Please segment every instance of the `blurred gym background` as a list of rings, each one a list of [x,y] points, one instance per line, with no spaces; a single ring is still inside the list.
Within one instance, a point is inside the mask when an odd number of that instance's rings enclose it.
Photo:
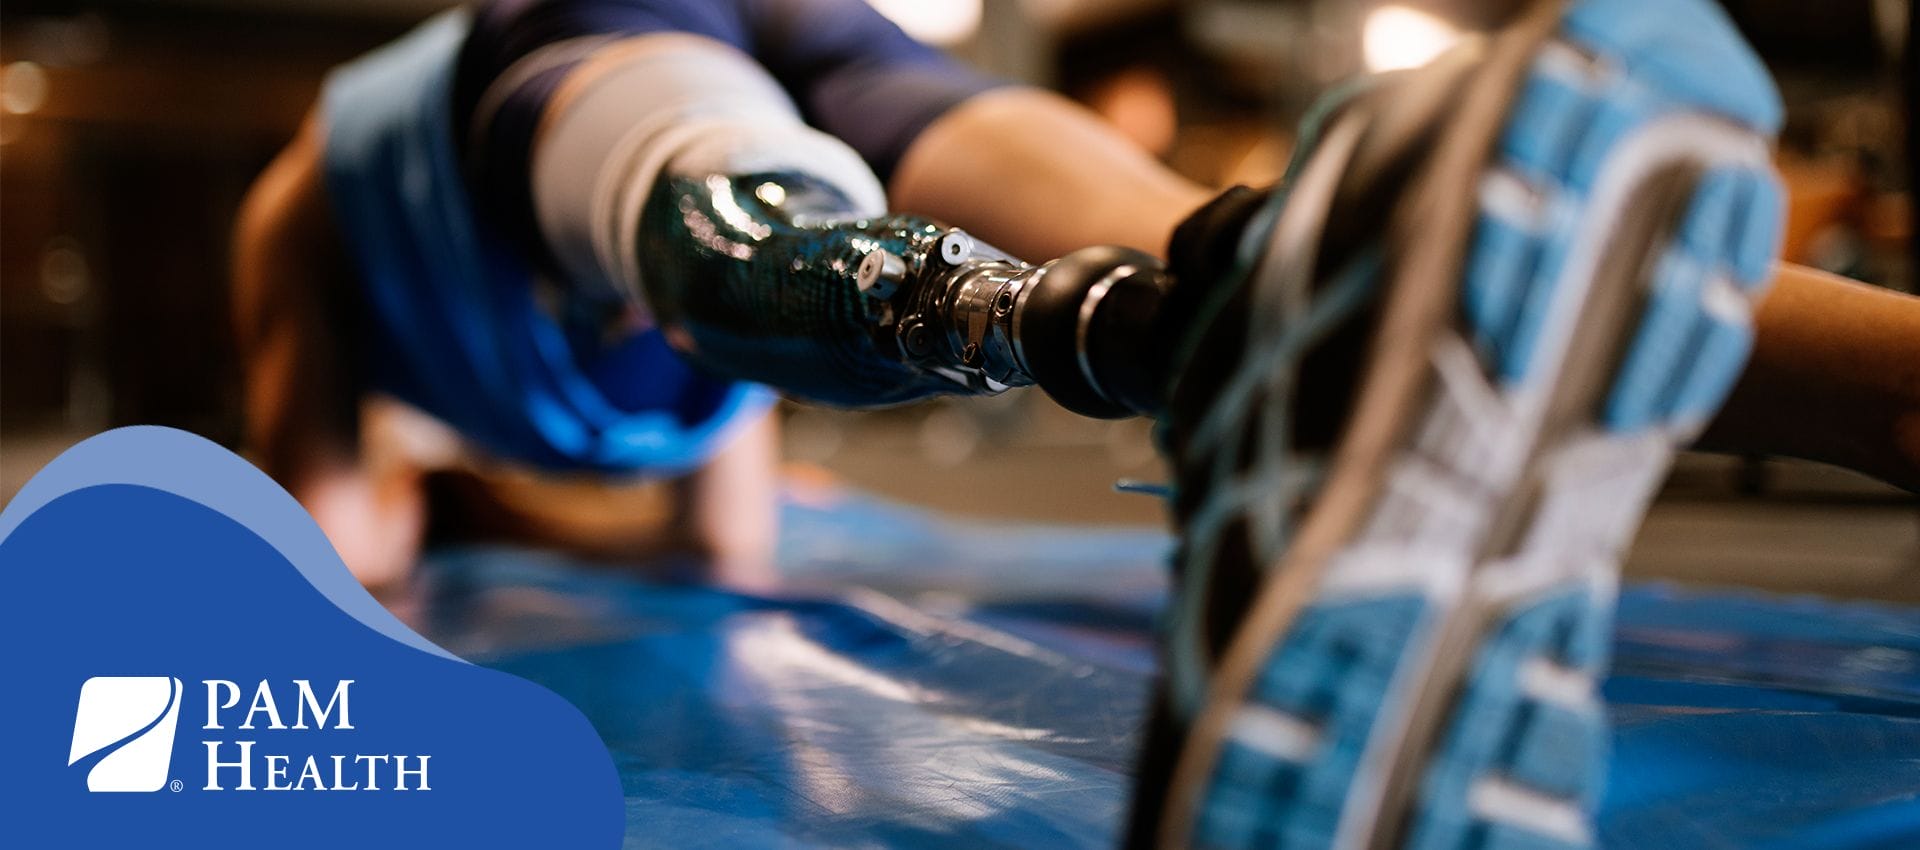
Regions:
[[[179,426],[237,447],[239,388],[229,332],[226,280],[234,212],[250,181],[294,131],[329,68],[396,35],[448,4],[434,0],[9,0],[0,10],[0,501],[72,441],[114,426],[139,423]],[[1446,45],[1476,0],[870,0],[910,32],[1009,78],[1053,86],[1084,102],[1175,168],[1211,185],[1271,182],[1283,168],[1295,119],[1327,85],[1359,72],[1419,64]],[[1910,292],[1919,255],[1911,177],[1916,73],[1910,0],[1725,0],[1729,9],[1771,66],[1788,99],[1790,122],[1778,163],[1791,188],[1788,258]],[[1149,497],[1114,493],[1116,479],[1158,479],[1147,423],[1079,421],[1032,392],[991,399],[930,403],[865,415],[795,407],[785,410],[788,455],[796,481],[836,481],[961,514],[1113,524],[1159,523],[1160,507]],[[1687,458],[1646,526],[1630,570],[1638,575],[1920,601],[1920,513],[1911,497],[1834,470],[1754,459]]]

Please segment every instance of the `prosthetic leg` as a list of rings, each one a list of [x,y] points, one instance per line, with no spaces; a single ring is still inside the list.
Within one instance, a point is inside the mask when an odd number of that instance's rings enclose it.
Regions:
[[[912,216],[850,218],[843,193],[806,174],[788,173],[754,175],[684,174],[662,179],[644,217],[643,246],[649,302],[675,342],[700,361],[728,374],[774,385],[793,395],[836,404],[863,406],[899,402],[935,393],[990,394],[1035,383],[1064,406],[1089,417],[1117,418],[1156,409],[1158,362],[1148,334],[1169,280],[1157,258],[1122,248],[1089,248],[1036,267],[1014,259],[963,232]]]
[[[576,71],[547,118],[533,168],[533,193],[539,224],[576,298],[620,299],[645,312],[680,352],[723,376],[768,384],[791,396],[843,406],[884,406],[940,393],[985,394],[1036,384],[1069,409],[1095,417],[1119,417],[1155,410],[1162,371],[1149,329],[1169,281],[1158,259],[1118,247],[1086,249],[1039,266],[1025,264],[959,231],[922,218],[886,214],[883,189],[865,163],[843,143],[806,125],[785,93],[752,61],[723,44],[674,33],[640,38],[594,55],[593,65]]]

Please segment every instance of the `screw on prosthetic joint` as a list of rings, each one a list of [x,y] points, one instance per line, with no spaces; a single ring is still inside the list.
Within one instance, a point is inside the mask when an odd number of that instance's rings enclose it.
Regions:
[[[1159,260],[1140,252],[1113,247],[1085,249],[1038,267],[1022,263],[958,230],[945,230],[911,242],[904,256],[876,248],[862,260],[856,279],[882,334],[891,334],[893,345],[908,362],[982,394],[1035,383],[1066,408],[1096,418],[1117,418],[1157,410],[1159,366],[1163,350],[1151,331],[1169,280]]]
[[[943,377],[972,393],[995,393],[1033,383],[1018,357],[1011,335],[1010,313],[994,314],[996,298],[1006,304],[1017,293],[1020,276],[1031,268],[979,243],[958,229],[936,229],[909,240],[903,254],[876,247],[862,261],[855,276],[884,347],[892,346],[912,366]]]

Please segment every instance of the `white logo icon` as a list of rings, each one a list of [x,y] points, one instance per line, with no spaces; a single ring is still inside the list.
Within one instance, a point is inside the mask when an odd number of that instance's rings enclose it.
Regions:
[[[88,679],[81,687],[68,766],[97,753],[106,752],[89,770],[86,784],[92,792],[153,792],[167,785],[182,688],[180,679],[168,677],[96,677]]]

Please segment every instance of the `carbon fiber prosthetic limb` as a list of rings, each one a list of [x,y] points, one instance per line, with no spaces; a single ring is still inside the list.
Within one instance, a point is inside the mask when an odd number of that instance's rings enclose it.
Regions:
[[[722,376],[767,384],[791,396],[842,406],[881,406],[943,393],[984,394],[1035,383],[1072,411],[1116,418],[1153,409],[1158,382],[1150,327],[1168,282],[1157,259],[1114,247],[1084,250],[1037,267],[1022,263],[960,232],[925,219],[888,213],[884,188],[860,152],[806,123],[783,87],[749,57],[730,46],[681,32],[622,39],[570,73],[567,93],[545,112],[531,172],[532,200],[542,237],[571,286],[587,298],[618,298],[648,313],[678,350]]]
[[[793,171],[745,174],[680,173],[670,164],[647,201],[636,246],[648,302],[675,346],[717,372],[767,384],[796,397],[843,406],[880,406],[942,393],[989,394],[1036,384],[1069,410],[1093,417],[1118,418],[1157,409],[1159,370],[1150,328],[1169,281],[1160,262],[1147,254],[1120,248],[1089,248],[1039,266],[1021,262],[957,230],[914,216],[856,217],[847,195],[820,178]]]

